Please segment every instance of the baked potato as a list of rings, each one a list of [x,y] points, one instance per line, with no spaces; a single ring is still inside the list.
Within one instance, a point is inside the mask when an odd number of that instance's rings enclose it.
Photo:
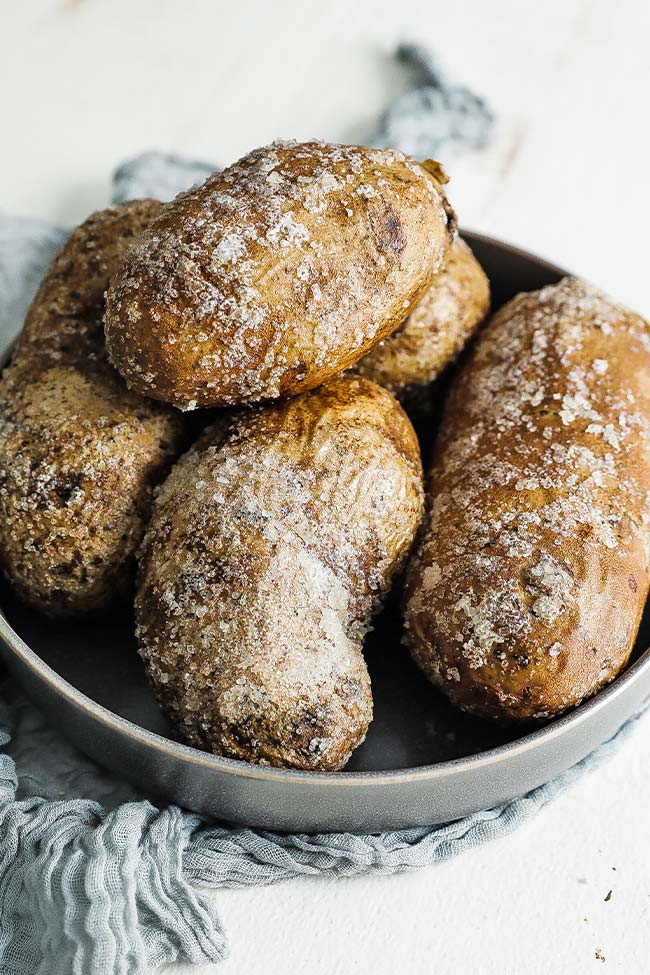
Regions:
[[[105,330],[111,360],[133,390],[186,410],[267,401],[312,389],[352,365],[404,321],[444,263],[456,231],[455,219],[441,187],[446,178],[435,162],[421,165],[399,152],[315,142],[277,143],[255,151],[166,206],[134,246],[113,278],[108,292]]]
[[[136,603],[137,634],[142,657],[162,707],[172,717],[184,741],[215,753],[262,764],[317,770],[340,769],[364,737],[372,714],[371,685],[361,650],[370,619],[408,553],[423,511],[421,465],[416,437],[403,410],[388,392],[366,379],[347,376],[290,401],[220,420],[176,465],[160,489],[140,554]]]
[[[630,657],[650,583],[650,325],[579,279],[567,278],[556,285],[513,298],[487,324],[451,391],[428,485],[430,511],[424,535],[407,577],[405,623],[412,654],[429,678],[463,709],[484,716],[519,720],[551,717],[580,702],[614,678]]]
[[[384,386],[402,402],[406,402],[423,387],[432,383],[457,356],[488,313],[490,302],[490,289],[487,277],[470,248],[462,238],[457,237],[452,246],[446,263],[403,324],[356,364],[354,371]]]
[[[111,273],[129,245],[161,208],[155,201],[139,201],[94,214],[73,233],[53,263],[35,296],[11,361],[0,381],[0,566],[22,598],[50,616],[71,616],[103,609],[131,578],[134,552],[142,537],[154,487],[181,448],[180,414],[129,391],[107,360],[102,324],[104,294]]]

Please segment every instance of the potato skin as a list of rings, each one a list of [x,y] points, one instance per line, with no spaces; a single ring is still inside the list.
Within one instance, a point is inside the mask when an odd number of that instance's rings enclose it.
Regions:
[[[219,422],[174,468],[159,492],[140,555],[136,615],[140,651],[161,704],[189,743],[212,752],[257,763],[316,770],[338,770],[364,737],[373,712],[370,683],[361,648],[371,615],[405,560],[421,517],[423,502],[421,465],[416,437],[403,410],[385,390],[363,378],[343,377],[290,401]]]
[[[131,575],[134,551],[141,539],[153,489],[181,447],[180,415],[130,392],[107,360],[102,326],[103,298],[110,274],[128,246],[161,207],[154,201],[140,201],[94,214],[73,233],[52,264],[33,301],[10,364],[0,380],[0,566],[21,597],[31,605],[53,617],[73,616],[103,609],[127,583]]]
[[[435,163],[422,165],[396,151],[313,142],[274,144],[255,151],[166,206],[128,256],[109,288],[105,326],[111,360],[133,390],[186,409],[259,402],[288,396],[316,387],[353,364],[401,323],[444,263],[456,229],[455,219],[440,185],[445,176]]]
[[[613,679],[626,663],[633,646],[650,583],[650,325],[582,281],[566,277],[560,284],[514,298],[486,326],[469,361],[456,380],[448,404],[429,482],[430,514],[424,536],[408,572],[405,620],[411,652],[429,678],[463,709],[485,716],[512,719],[547,718],[577,704]]]
[[[420,388],[433,382],[448,364],[454,360],[488,313],[490,302],[490,288],[488,278],[466,242],[458,236],[452,245],[447,262],[402,325],[355,365],[354,371],[384,386],[403,403]]]
[[[151,198],[126,203],[94,213],[74,230],[51,264],[32,301],[12,357],[14,362],[27,356],[36,364],[83,366],[100,362],[103,371],[107,358],[102,318],[105,311],[105,294],[111,276],[124,258],[125,253],[162,209],[162,204]]]

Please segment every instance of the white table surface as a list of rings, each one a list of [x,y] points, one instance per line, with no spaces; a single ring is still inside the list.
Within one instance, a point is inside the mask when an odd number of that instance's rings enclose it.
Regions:
[[[650,215],[648,118],[650,5],[644,0],[470,0],[401,0],[397,2],[361,0],[238,0],[229,4],[206,0],[35,0],[0,6],[0,98],[1,104],[0,207],[71,224],[106,202],[111,168],[125,156],[153,146],[225,162],[277,136],[316,137],[362,142],[387,99],[405,82],[388,55],[396,39],[413,38],[434,45],[452,74],[489,98],[501,121],[495,148],[452,164],[450,192],[464,225],[520,244],[589,277],[645,314],[650,313],[650,279],[645,225]],[[434,973],[438,975],[577,975],[601,970],[635,975],[649,970],[650,860],[648,841],[650,721],[644,721],[624,748],[605,768],[588,776],[511,837],[424,872],[385,879],[292,882],[274,888],[213,894],[231,937],[231,958],[222,967],[193,970],[228,975]]]

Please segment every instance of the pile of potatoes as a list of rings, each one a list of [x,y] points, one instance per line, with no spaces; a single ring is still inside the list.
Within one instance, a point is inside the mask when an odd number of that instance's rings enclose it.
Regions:
[[[404,579],[404,633],[413,655],[429,678],[463,708],[486,716],[516,719],[551,716],[577,703],[614,677],[629,657],[650,583],[650,327],[576,278],[514,299],[485,324],[454,376],[425,494],[418,440],[407,414],[421,392],[442,396],[437,379],[478,330],[490,307],[488,279],[458,232],[439,164],[418,162],[396,151],[313,142],[276,144],[259,149],[168,204],[140,200],[93,215],[74,232],[46,274],[0,384],[0,560],[5,574],[24,601],[55,618],[104,611],[116,597],[135,596],[137,643],[156,694],[184,740],[203,749],[252,762],[312,770],[339,770],[363,740],[372,717],[372,692],[362,650],[365,635],[389,588]],[[188,413],[206,420],[197,440]]]

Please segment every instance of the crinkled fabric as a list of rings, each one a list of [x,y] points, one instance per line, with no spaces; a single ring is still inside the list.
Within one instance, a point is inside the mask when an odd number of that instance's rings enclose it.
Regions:
[[[419,159],[434,158],[445,163],[462,153],[479,150],[488,146],[492,139],[495,121],[493,113],[485,100],[464,86],[456,84],[445,75],[437,60],[427,48],[414,44],[402,44],[397,50],[397,59],[416,75],[417,84],[402,95],[386,110],[371,143],[378,147],[395,146]]]
[[[146,151],[122,163],[116,170],[113,178],[112,203],[120,203],[127,200],[152,197],[165,202],[172,200],[176,195],[192,186],[201,184],[213,172],[219,168],[215,165],[182,157],[176,154],[156,151]]]

